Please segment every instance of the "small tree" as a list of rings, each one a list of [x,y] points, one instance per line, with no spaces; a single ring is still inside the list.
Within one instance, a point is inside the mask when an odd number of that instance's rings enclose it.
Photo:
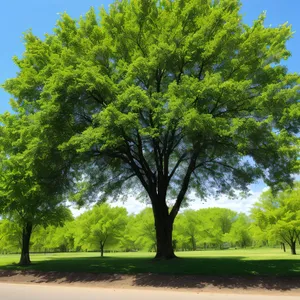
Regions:
[[[138,250],[143,249],[149,251],[156,251],[157,246],[156,243],[156,239],[153,214],[151,208],[146,208],[135,215],[131,215],[126,225],[124,236],[121,238],[120,243],[123,248],[130,250]]]
[[[56,226],[51,237],[51,241],[50,243],[52,248],[61,252],[66,252],[74,249],[74,229],[76,228],[73,228],[74,221],[69,221],[71,222],[67,222],[62,226]]]
[[[137,236],[135,235],[137,222],[136,221],[135,216],[136,215],[132,214],[128,216],[127,221],[126,227],[125,227],[123,236],[120,238],[119,242],[120,248],[124,251],[128,252],[129,251],[133,251],[140,250],[141,248],[139,244],[138,242],[137,244]]]
[[[174,224],[174,236],[177,241],[182,245],[186,244],[190,244],[190,248],[194,251],[197,249],[197,240],[199,237],[202,228],[201,223],[201,221],[197,212],[198,211],[191,210],[187,210],[185,211],[179,215]]]
[[[155,231],[153,212],[152,212],[151,208],[145,208],[145,209],[135,216],[135,226],[132,230],[132,235],[136,238],[136,242],[142,249],[146,249],[148,251],[157,251],[157,243]]]
[[[202,221],[203,239],[205,241],[208,243],[221,248],[224,242],[225,235],[229,233],[231,229],[232,225],[236,218],[237,213],[229,209],[216,207],[211,208],[200,209],[198,212],[199,217]]]
[[[252,210],[252,218],[257,222],[261,222],[262,219],[268,222],[268,230],[270,235],[274,238],[274,237],[282,243],[287,243],[290,247],[292,254],[296,254],[296,243],[299,242],[300,236],[300,186],[298,182],[293,189],[288,189],[275,196],[269,191],[262,194],[260,201],[255,204]]]
[[[234,245],[239,247],[244,248],[251,245],[252,241],[252,240],[249,229],[251,224],[250,219],[246,214],[240,213],[235,220],[232,225],[230,231],[226,237],[226,239]]]
[[[117,207],[111,207],[107,204],[102,204],[100,205],[96,205],[90,210],[84,213],[76,220],[77,230],[75,236],[75,245],[83,245],[91,249],[100,249],[101,257],[105,256],[104,255],[104,250],[107,245],[113,246],[118,244],[119,240],[123,235],[127,220],[127,212],[125,208]]]
[[[253,244],[253,246],[267,246],[269,245],[268,234],[267,229],[268,231],[267,225],[267,223],[265,227],[264,225],[262,226],[256,222],[251,222],[249,229],[249,232],[252,238]]]

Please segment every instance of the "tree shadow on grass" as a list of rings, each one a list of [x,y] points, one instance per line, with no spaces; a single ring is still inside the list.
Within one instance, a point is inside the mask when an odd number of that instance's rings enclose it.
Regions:
[[[300,289],[299,277],[287,277],[279,276],[281,277],[265,276],[218,276],[196,275],[170,275],[170,276],[159,274],[140,274],[135,276],[134,285],[144,287],[157,287],[194,289],[202,289],[214,287],[220,289],[236,289],[249,290],[262,289],[272,291],[289,291],[297,289]]]
[[[232,289],[251,289],[260,288],[271,290],[284,291],[294,289],[300,289],[300,259],[278,260],[250,260],[240,256],[234,257],[196,257],[162,261],[157,261],[141,257],[118,257],[117,256],[104,258],[96,257],[52,257],[47,260],[33,263],[31,266],[24,268],[14,265],[9,265],[1,267],[0,278],[24,275],[29,276],[31,282],[40,283],[93,283],[91,284],[121,282],[130,279],[127,283],[132,286],[145,287],[188,288],[202,289],[208,287],[212,287]]]
[[[24,277],[25,282],[40,283],[98,283],[102,282],[107,283],[111,283],[122,279],[122,274],[106,274],[98,273],[76,272],[70,272],[48,271],[26,270],[5,270],[0,272],[0,278],[11,278],[13,282],[15,277]]]

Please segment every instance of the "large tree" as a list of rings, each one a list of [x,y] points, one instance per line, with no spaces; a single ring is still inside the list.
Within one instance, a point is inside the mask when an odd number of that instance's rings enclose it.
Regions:
[[[244,24],[240,11],[241,2],[237,0],[204,1],[192,0],[134,0],[121,0],[112,4],[108,12],[102,9],[99,21],[92,9],[77,22],[64,13],[59,21],[53,34],[46,35],[43,41],[29,32],[25,37],[25,52],[22,58],[15,60],[20,69],[17,77],[6,82],[5,87],[22,105],[32,106],[32,112],[39,114],[45,128],[60,127],[66,142],[59,148],[65,152],[77,150],[82,159],[77,169],[83,176],[76,178],[79,184],[76,200],[86,200],[121,192],[128,194],[129,187],[146,192],[154,213],[157,244],[157,258],[174,258],[172,243],[173,222],[189,192],[195,190],[201,198],[209,194],[224,193],[231,195],[238,190],[246,190],[249,184],[260,178],[274,188],[280,188],[283,182],[290,183],[297,156],[295,147],[300,118],[298,74],[289,74],[286,67],[280,63],[291,55],[284,44],[292,37],[292,29],[287,23],[275,28],[264,26],[265,14],[261,15],[251,26]]]

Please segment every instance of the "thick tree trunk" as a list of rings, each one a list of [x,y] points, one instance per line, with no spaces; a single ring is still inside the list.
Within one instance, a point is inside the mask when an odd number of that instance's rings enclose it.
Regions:
[[[154,214],[157,245],[157,249],[155,259],[169,259],[176,258],[174,252],[172,239],[173,225],[173,220],[170,216],[168,212],[168,207],[164,204],[159,208],[153,206],[153,210]]]
[[[290,246],[291,248],[291,254],[296,255],[296,241],[292,241]]]
[[[30,245],[30,241],[32,230],[32,224],[30,223],[26,223],[23,228],[22,237],[22,247],[20,260],[19,265],[24,266],[31,264],[29,251]]]
[[[171,259],[176,257],[174,253],[172,238],[173,222],[170,222],[170,220],[161,220],[161,222],[157,222],[156,223],[156,228],[157,246],[157,250],[155,258],[158,259]],[[161,224],[157,226],[157,223]]]

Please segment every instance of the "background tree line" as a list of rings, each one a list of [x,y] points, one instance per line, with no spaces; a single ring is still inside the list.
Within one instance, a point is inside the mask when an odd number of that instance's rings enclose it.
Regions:
[[[249,247],[267,247],[282,246],[285,252],[285,246],[290,246],[292,254],[296,254],[296,243],[300,242],[300,194],[299,183],[292,191],[285,191],[274,197],[270,191],[263,193],[258,202],[254,204],[249,215],[224,208],[215,207],[196,210],[187,209],[180,213],[174,224],[173,246],[176,251],[186,251],[212,249],[226,249],[232,247],[244,248]],[[151,251],[155,252],[157,248],[153,213],[151,208],[146,208],[137,214],[129,214],[124,207],[113,207],[108,204],[104,203],[95,206],[74,219],[68,219],[63,226],[37,226],[33,232],[30,246],[32,252],[47,252],[86,251],[100,251],[102,257],[105,251]],[[21,235],[22,231],[19,225],[7,219],[2,219],[0,225],[0,249],[2,253],[16,252],[20,250]]]

